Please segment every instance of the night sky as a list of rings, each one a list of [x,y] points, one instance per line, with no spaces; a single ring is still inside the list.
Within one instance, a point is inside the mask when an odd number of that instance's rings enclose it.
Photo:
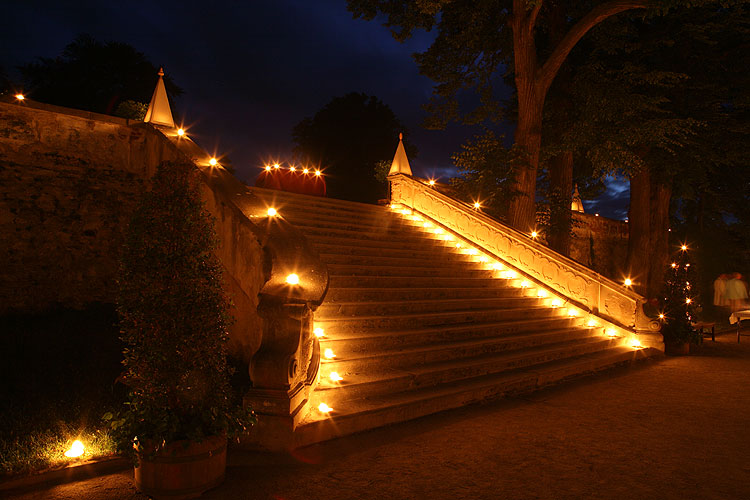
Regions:
[[[432,81],[420,75],[410,54],[427,49],[434,34],[420,32],[405,43],[398,43],[380,23],[353,19],[344,0],[266,0],[195,2],[158,1],[117,2],[76,0],[52,2],[5,0],[0,21],[0,63],[12,80],[19,80],[15,67],[40,56],[55,57],[79,34],[88,34],[100,41],[116,41],[131,44],[172,77],[186,92],[175,101],[192,138],[211,153],[230,156],[240,178],[250,182],[268,160],[291,160],[291,129],[303,118],[311,116],[333,98],[354,91],[376,96],[392,109],[411,132],[411,140],[419,148],[419,157],[410,160],[415,174],[446,179],[454,173],[450,157],[475,130],[453,126],[444,131],[431,131],[420,128],[424,115],[421,106],[431,95]],[[607,193],[594,202],[584,201],[586,210],[622,220],[626,215],[629,194],[627,183],[613,181]]]

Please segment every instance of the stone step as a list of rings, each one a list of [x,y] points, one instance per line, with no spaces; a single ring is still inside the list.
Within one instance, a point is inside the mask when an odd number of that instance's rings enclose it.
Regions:
[[[299,227],[306,236],[314,240],[322,240],[339,238],[343,238],[353,241],[376,241],[380,243],[390,242],[401,243],[431,243],[442,246],[448,247],[448,242],[437,238],[430,237],[414,230],[405,231],[394,228],[379,228],[369,227],[365,229],[345,229],[313,227]]]
[[[501,373],[487,375],[432,387],[386,394],[376,398],[350,400],[344,408],[333,408],[332,412],[326,415],[319,413],[311,404],[311,411],[296,433],[296,445],[301,446],[355,433],[365,430],[414,419],[442,411],[505,396],[528,393],[559,382],[613,367],[632,363],[649,356],[649,352],[645,350],[635,350],[625,347],[616,347],[571,358],[563,359]]]
[[[333,348],[334,352],[341,352],[343,357],[348,356],[350,352],[360,354],[392,349],[408,348],[413,346],[460,340],[466,340],[493,337],[503,337],[519,335],[533,335],[556,332],[580,327],[581,320],[577,318],[564,317],[523,319],[504,322],[445,326],[408,330],[389,330],[370,332],[356,332],[336,333],[335,337],[328,334],[320,340],[321,346]]]
[[[329,405],[352,399],[417,388],[415,372],[428,367],[433,372],[442,372],[439,377],[450,377],[452,373],[466,374],[465,366],[455,372],[456,360],[472,358],[478,366],[478,371],[471,372],[473,378],[486,369],[486,374],[520,367],[550,360],[580,354],[582,350],[598,349],[605,345],[610,346],[612,342],[599,336],[595,336],[589,331],[582,329],[569,329],[532,334],[517,335],[501,338],[485,339],[481,342],[462,342],[431,349],[424,347],[357,358],[359,370],[348,370],[345,363],[337,361],[326,361],[321,367],[321,381],[316,391],[317,403],[324,402]],[[407,363],[415,358],[414,353],[426,352],[425,358],[412,365]],[[334,382],[328,376],[334,371],[344,380]],[[387,364],[379,363],[382,356],[392,356]],[[456,351],[450,351],[450,347],[455,347]],[[371,363],[365,364],[369,358]]]
[[[349,237],[338,235],[315,234],[306,232],[304,236],[317,248],[324,248],[333,246],[344,247],[352,247],[356,249],[360,247],[373,248],[379,249],[383,252],[403,251],[432,252],[449,252],[458,253],[454,247],[448,245],[443,241],[416,237],[393,239],[378,237],[374,235],[367,235],[360,238],[349,235]],[[343,247],[341,251],[345,251]]]
[[[278,209],[277,205],[283,210],[283,206],[294,206],[319,211],[328,210],[336,212],[348,212],[365,215],[376,214],[388,214],[392,213],[390,209],[384,206],[375,205],[343,200],[339,200],[322,197],[306,195],[255,187],[252,187],[248,189],[253,195]]]
[[[387,249],[382,246],[370,245],[348,245],[345,239],[338,242],[329,243],[321,242],[313,242],[313,246],[321,255],[334,255],[344,257],[349,256],[353,258],[360,257],[383,256],[395,259],[411,259],[427,261],[434,261],[438,259],[464,259],[468,260],[468,256],[458,252],[453,248],[440,244],[433,244],[433,242],[425,242],[427,245],[411,246],[404,248],[392,247]]]
[[[333,264],[328,264],[329,275],[334,276],[366,276],[389,277],[401,276],[420,277],[463,278],[490,279],[497,275],[497,271],[482,269],[479,264],[467,264],[462,265],[429,267],[423,266],[401,266],[363,265]]]
[[[540,299],[533,297],[507,297],[505,298],[484,298],[460,299],[405,300],[374,302],[370,301],[346,302],[325,301],[317,310],[315,316],[319,321],[323,321],[327,318],[343,318],[355,316],[365,316],[399,314],[481,310],[505,308],[520,308],[540,305]],[[391,298],[386,296],[382,298]]]
[[[500,286],[499,280],[493,280],[489,283],[498,286],[472,287],[411,287],[407,286],[399,288],[387,287],[388,283],[383,283],[383,287],[368,288],[364,287],[340,287],[330,288],[326,296],[326,302],[360,301],[377,301],[387,298],[391,300],[444,299],[497,298],[510,297],[533,296],[531,290],[518,287]]]
[[[469,278],[404,276],[366,276],[344,275],[329,275],[329,289],[335,289],[340,287],[347,288],[463,288],[471,287],[486,288],[501,286],[510,286],[517,281],[501,278]]]
[[[447,342],[435,345],[426,345],[394,351],[381,351],[355,357],[328,359],[321,359],[321,378],[327,377],[334,370],[346,379],[355,376],[379,373],[390,370],[402,370],[411,373],[413,377],[413,385],[428,385],[442,383],[462,378],[467,378],[576,355],[613,346],[614,341],[601,335],[595,336],[584,329],[572,334],[573,339],[540,346],[524,347],[518,350],[510,350],[511,343],[502,338],[473,339],[466,341]]]
[[[537,318],[562,316],[560,310],[540,306],[518,308],[454,311],[433,313],[395,314],[384,316],[371,315],[348,318],[324,318],[316,319],[315,324],[323,328],[333,338],[339,333],[354,332],[367,332],[380,329],[390,330],[435,327],[462,324],[475,324],[485,322],[492,322],[507,321],[533,317]]]
[[[377,228],[386,229],[390,228],[401,231],[410,231],[414,230],[416,223],[391,214],[374,214],[370,216],[354,218],[345,213],[335,212],[326,213],[317,211],[313,212],[307,209],[286,207],[283,213],[278,213],[288,221],[299,227],[333,228],[351,230]],[[430,233],[423,231],[426,235]]]
[[[465,266],[472,268],[481,269],[483,264],[473,261],[470,256],[452,252],[448,253],[440,254],[440,259],[435,259],[436,255],[434,252],[419,256],[408,255],[404,256],[392,256],[391,252],[384,255],[382,249],[373,249],[372,254],[366,255],[355,255],[347,253],[320,253],[320,258],[327,264],[364,265],[391,266],[401,267],[406,266],[440,268],[438,267]]]

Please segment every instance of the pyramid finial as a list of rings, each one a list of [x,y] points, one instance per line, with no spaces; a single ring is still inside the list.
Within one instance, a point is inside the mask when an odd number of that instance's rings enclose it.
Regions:
[[[402,140],[403,138],[403,134],[399,132],[399,143],[388,175],[399,173],[410,175],[412,174],[407,155],[406,155]]]
[[[175,126],[165,87],[163,79],[164,74],[163,67],[158,72],[159,78],[143,122],[149,122],[158,125],[168,126],[174,128]]]

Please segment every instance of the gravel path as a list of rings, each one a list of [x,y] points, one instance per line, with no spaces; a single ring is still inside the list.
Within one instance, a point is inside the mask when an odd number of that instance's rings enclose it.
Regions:
[[[610,372],[524,397],[469,407],[303,449],[288,457],[238,452],[230,453],[226,483],[202,497],[208,499],[390,499],[750,499],[750,338],[738,345],[732,333],[718,334],[716,344],[707,339],[700,354],[645,362],[635,367]],[[44,499],[96,500],[101,499],[144,499],[131,484],[132,473],[125,472],[18,494],[10,498],[19,500]]]

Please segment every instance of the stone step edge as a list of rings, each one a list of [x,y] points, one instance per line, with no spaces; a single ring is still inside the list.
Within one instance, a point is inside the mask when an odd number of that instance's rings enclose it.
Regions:
[[[580,346],[587,346],[599,343],[612,347],[613,340],[603,336],[590,335],[586,337],[555,342],[534,346],[528,346],[504,352],[494,352],[427,363],[416,366],[394,367],[393,368],[415,377],[422,376],[426,374],[482,364],[524,359],[528,357],[570,349]],[[406,355],[448,350],[454,348],[480,346],[494,342],[501,342],[505,339],[490,338],[467,342],[450,342],[442,343],[436,346],[424,346],[419,349],[407,349],[396,352],[386,352],[371,356],[349,357],[345,359],[321,360],[321,370],[334,367],[339,364],[359,362],[364,363],[371,361],[375,363],[382,358],[391,358],[397,355]]]
[[[482,362],[504,358],[511,359],[523,358],[530,354],[536,354],[540,352],[551,352],[566,348],[575,343],[594,344],[598,340],[604,340],[593,334],[584,335],[585,330],[580,330],[581,337],[559,341],[554,341],[493,353],[452,360],[439,361],[419,366],[424,367],[430,366],[431,370],[409,370],[410,367],[392,368],[371,371],[364,375],[357,375],[357,381],[338,386],[331,385],[319,386],[321,390],[326,391],[363,384],[375,383],[405,377],[413,378],[414,376],[427,371],[439,371],[446,368],[440,365],[450,365],[473,364],[472,361]],[[576,333],[576,329],[562,329],[548,332],[537,332],[533,334],[497,337],[490,338],[486,343],[501,342],[513,342],[535,336],[542,337],[549,335],[568,333],[572,335]],[[348,358],[342,361],[366,360],[403,353],[407,350],[399,351],[386,351],[376,356],[363,356],[359,358]],[[326,361],[321,363],[321,368],[336,364],[330,361]],[[428,351],[432,349],[421,349],[414,352]],[[447,348],[456,345],[444,346]]]
[[[295,432],[295,448],[371,429],[414,419],[431,414],[487,400],[493,400],[508,396],[532,392],[550,385],[633,362],[654,355],[643,350],[634,350],[623,347],[616,347],[599,352],[586,354],[576,358],[570,358],[562,361],[558,360],[529,369],[525,368],[516,372],[508,372],[464,380],[458,383],[444,384],[411,394],[411,399],[404,398],[400,401],[386,402],[381,401],[377,404],[363,405],[353,412],[342,414],[335,413],[327,418],[311,418],[309,415]],[[553,376],[577,366],[589,366],[594,363],[592,368],[579,371],[567,376]],[[372,415],[379,425],[358,424],[357,420]],[[420,410],[426,402],[444,402],[439,409],[427,408]],[[481,395],[484,389],[493,389],[489,395]],[[462,398],[456,397],[462,393],[470,396]],[[472,391],[478,395],[472,396]]]

